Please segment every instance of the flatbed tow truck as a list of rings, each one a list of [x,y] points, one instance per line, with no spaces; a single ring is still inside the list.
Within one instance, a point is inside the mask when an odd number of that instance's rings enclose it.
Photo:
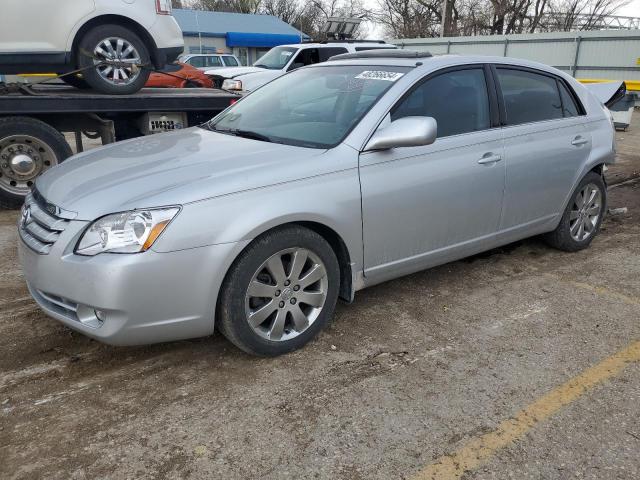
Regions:
[[[60,85],[10,85],[0,84],[0,208],[18,208],[38,176],[72,155],[72,150],[63,133],[75,133],[76,152],[83,151],[82,136],[94,139],[100,138],[103,144],[200,124],[210,119],[239,99],[239,94],[213,89],[194,89],[146,88],[134,94],[125,96],[107,95]]]

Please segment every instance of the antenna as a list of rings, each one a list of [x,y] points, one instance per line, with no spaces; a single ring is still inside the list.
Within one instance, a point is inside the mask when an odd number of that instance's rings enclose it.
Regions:
[[[325,34],[328,39],[343,40],[351,38],[362,21],[362,18],[350,17],[329,17],[320,31]]]

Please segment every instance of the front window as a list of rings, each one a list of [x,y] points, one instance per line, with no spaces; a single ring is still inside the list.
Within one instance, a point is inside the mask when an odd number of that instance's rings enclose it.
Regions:
[[[315,148],[331,148],[340,143],[365,114],[392,85],[408,71],[410,67],[372,66],[325,66],[301,69],[274,80],[251,94],[213,119],[205,127],[212,130],[271,142]]]
[[[295,47],[275,47],[259,59],[254,65],[254,66],[267,69],[275,70],[279,70],[283,69],[297,50]]]

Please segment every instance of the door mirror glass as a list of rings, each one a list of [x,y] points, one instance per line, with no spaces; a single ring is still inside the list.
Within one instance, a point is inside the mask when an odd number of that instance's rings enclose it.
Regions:
[[[365,147],[365,151],[379,150],[383,150],[401,147],[409,147],[430,145],[436,140],[437,134],[437,123],[435,119],[431,117],[410,116],[401,118],[391,122],[383,128],[380,128],[373,136]]]

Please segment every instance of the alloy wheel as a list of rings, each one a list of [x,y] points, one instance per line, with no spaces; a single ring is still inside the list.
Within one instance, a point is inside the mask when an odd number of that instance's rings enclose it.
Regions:
[[[589,183],[582,188],[575,196],[569,218],[570,233],[573,239],[580,242],[585,240],[594,234],[602,213],[602,195],[599,188],[594,183]]]
[[[291,248],[279,252],[271,256],[258,268],[249,284],[245,297],[245,306],[246,320],[255,333],[270,341],[286,341],[296,337],[306,331],[318,317],[326,301],[328,289],[328,276],[325,266],[319,257],[309,250],[302,248]]]
[[[102,79],[114,85],[127,85],[135,81],[140,74],[140,68],[138,65],[141,60],[139,53],[132,43],[125,39],[117,37],[109,37],[99,42],[94,51],[94,64],[99,65],[95,68]]]

